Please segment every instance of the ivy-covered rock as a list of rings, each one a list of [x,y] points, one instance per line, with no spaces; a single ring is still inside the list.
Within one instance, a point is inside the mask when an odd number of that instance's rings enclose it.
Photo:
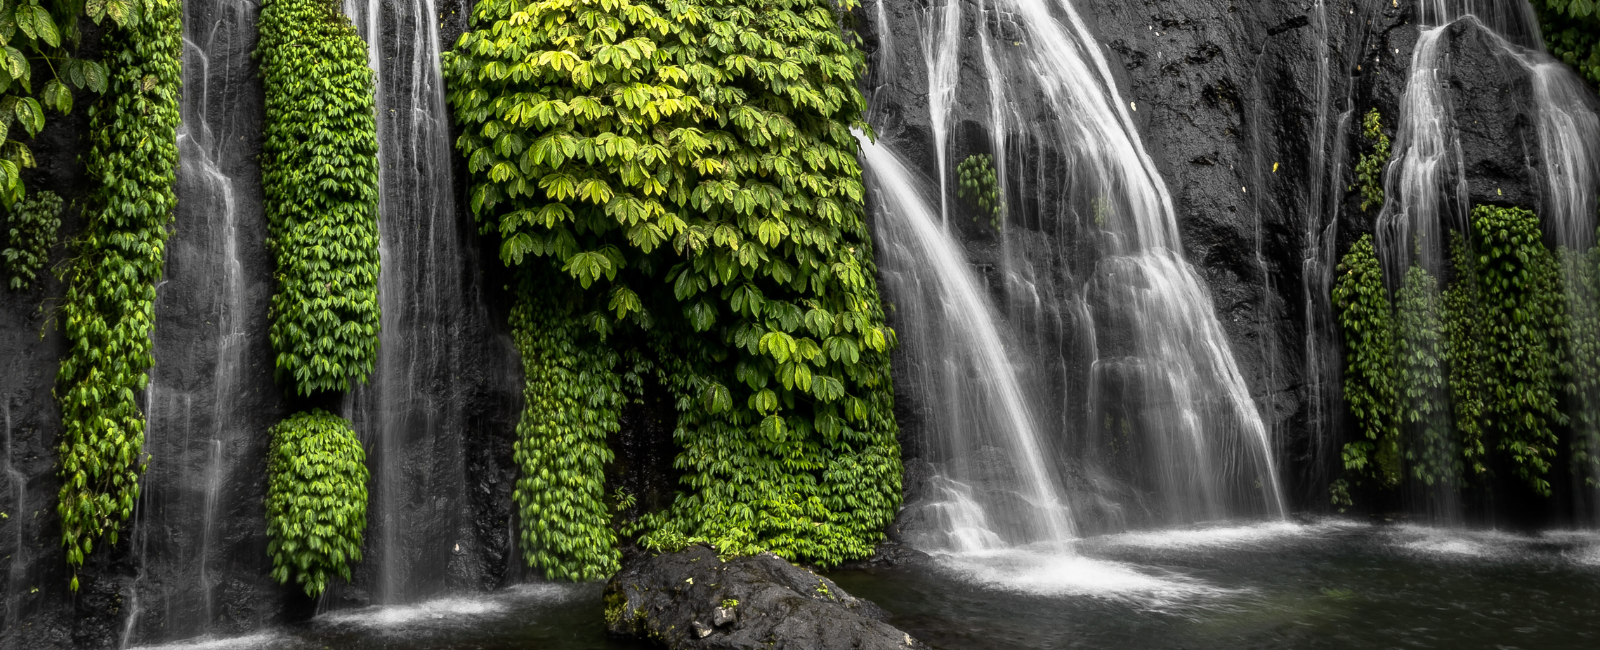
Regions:
[[[527,563],[553,578],[578,581],[602,579],[616,572],[620,558],[605,496],[605,465],[614,459],[605,439],[620,429],[618,420],[624,399],[622,381],[616,371],[618,355],[575,321],[565,305],[547,290],[525,285],[510,319],[526,377],[526,407],[518,426],[513,458],[522,472],[513,495],[523,522],[520,545]]]
[[[1437,483],[1456,484],[1461,464],[1451,432],[1446,404],[1448,397],[1441,348],[1442,327],[1440,309],[1441,296],[1437,280],[1422,267],[1414,265],[1409,268],[1400,292],[1396,296],[1395,343],[1399,402],[1397,415],[1405,435],[1409,436],[1405,457],[1412,476],[1428,485]]]
[[[1485,326],[1481,288],[1478,278],[1476,257],[1461,233],[1452,231],[1450,254],[1456,278],[1443,297],[1443,331],[1453,423],[1463,463],[1473,477],[1486,473],[1485,419],[1488,407],[1488,398],[1485,394],[1484,335],[1482,331]]]
[[[683,538],[713,541],[725,552],[772,551],[791,559],[828,564],[868,556],[899,504],[901,472],[888,364],[895,333],[884,325],[863,208],[855,129],[869,134],[857,85],[864,56],[839,25],[854,2],[719,0],[552,0],[532,4],[489,0],[476,4],[471,31],[446,55],[444,67],[470,177],[471,208],[487,229],[498,230],[506,263],[561,271],[579,288],[569,309],[613,344],[648,349],[676,402],[683,491],[672,507],[644,519],[646,541]]]
[[[1402,477],[1401,444],[1397,409],[1398,393],[1392,310],[1371,236],[1365,235],[1355,243],[1340,263],[1332,297],[1345,347],[1344,395],[1346,403],[1357,420],[1359,436],[1344,446],[1342,455],[1344,468],[1348,471],[1373,477],[1386,487],[1396,486]]]
[[[1555,456],[1556,437],[1551,427],[1566,423],[1556,401],[1557,360],[1552,334],[1566,327],[1557,264],[1553,255],[1543,244],[1538,215],[1523,209],[1479,205],[1471,214],[1484,320],[1481,330],[1486,429],[1499,433],[1497,448],[1508,454],[1518,475],[1537,491],[1548,496],[1551,487],[1545,477]]]
[[[1383,172],[1391,157],[1391,140],[1385,132],[1379,111],[1374,107],[1362,119],[1362,135],[1371,150],[1362,154],[1355,169],[1356,177],[1356,186],[1351,189],[1359,189],[1362,197],[1361,210],[1368,211],[1374,208],[1381,208],[1385,201],[1385,192],[1383,184]]]
[[[0,252],[9,286],[13,290],[22,290],[30,288],[48,262],[50,251],[55,244],[63,203],[59,196],[49,190],[37,193],[7,209],[4,233],[5,248]]]
[[[347,420],[319,410],[296,414],[272,428],[266,505],[268,552],[273,562],[272,578],[282,584],[293,582],[302,586],[306,594],[315,597],[324,591],[331,576],[350,579],[349,563],[361,560],[362,540],[366,525],[368,471],[362,446]]]
[[[145,419],[135,396],[148,385],[156,284],[162,275],[165,247],[175,202],[182,45],[181,4],[175,0],[143,0],[140,20],[108,30],[104,43],[110,75],[106,100],[90,110],[91,151],[87,162],[89,177],[100,180],[88,210],[88,224],[78,237],[58,317],[68,348],[60,363],[57,393],[62,412],[63,432],[59,450],[63,483],[58,508],[67,560],[74,567],[80,566],[102,534],[115,544],[119,525],[131,514],[147,460],[143,451]]]
[[[364,381],[375,365],[379,342],[379,307],[378,171],[373,80],[365,42],[332,0],[269,0],[263,4],[259,23],[261,36],[257,51],[265,93],[265,136],[261,161],[265,208],[270,231],[268,246],[277,264],[277,290],[272,299],[270,338],[275,351],[279,379],[301,395],[350,389],[350,380]]]

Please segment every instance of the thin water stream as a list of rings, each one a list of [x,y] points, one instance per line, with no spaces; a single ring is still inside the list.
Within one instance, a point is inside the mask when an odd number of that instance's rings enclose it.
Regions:
[[[380,288],[381,325],[379,358],[369,384],[355,389],[346,403],[349,414],[368,451],[372,477],[367,550],[357,582],[374,589],[377,603],[402,603],[454,588],[477,588],[476,538],[464,503],[466,494],[462,433],[466,425],[462,348],[471,342],[463,316],[469,312],[453,191],[451,139],[440,71],[437,13],[433,0],[348,0],[343,7],[369,45],[369,63],[376,73],[380,186]]]

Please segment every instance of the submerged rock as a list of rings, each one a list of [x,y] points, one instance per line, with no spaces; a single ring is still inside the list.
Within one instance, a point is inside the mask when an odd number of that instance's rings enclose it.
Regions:
[[[605,595],[607,628],[613,635],[651,637],[674,649],[744,649],[748,648],[900,650],[926,647],[884,621],[885,613],[871,602],[850,596],[831,581],[769,553],[724,561],[710,548],[695,545],[681,552],[631,559],[607,585]]]

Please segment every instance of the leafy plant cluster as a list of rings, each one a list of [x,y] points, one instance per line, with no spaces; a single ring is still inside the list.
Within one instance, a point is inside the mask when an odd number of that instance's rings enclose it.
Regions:
[[[1558,398],[1565,376],[1569,394],[1595,396],[1592,367],[1597,365],[1597,330],[1592,286],[1600,279],[1600,266],[1574,267],[1575,274],[1587,274],[1581,300],[1573,301],[1561,282],[1561,258],[1580,266],[1600,251],[1578,258],[1563,251],[1560,257],[1543,245],[1537,216],[1528,210],[1481,205],[1471,212],[1472,244],[1459,233],[1452,233],[1451,256],[1455,280],[1441,295],[1435,278],[1418,266],[1411,267],[1398,290],[1391,317],[1381,272],[1369,236],[1357,242],[1343,260],[1334,296],[1346,347],[1346,398],[1363,434],[1344,447],[1345,470],[1378,479],[1382,487],[1395,487],[1408,465],[1413,477],[1430,485],[1437,481],[1449,483],[1488,472],[1485,449],[1491,445],[1505,456],[1516,475],[1540,494],[1551,494],[1547,477],[1559,443],[1555,429],[1568,423]],[[1576,435],[1573,449],[1586,452],[1590,437]],[[1577,320],[1569,320],[1569,304],[1576,305]]]
[[[12,205],[7,209],[4,237],[5,248],[0,251],[11,290],[22,290],[30,288],[40,272],[48,262],[49,254],[56,241],[63,205],[61,198],[52,192],[43,191]]]
[[[999,230],[1002,211],[1002,203],[998,188],[997,175],[991,164],[991,158],[986,154],[974,154],[966,157],[958,166],[958,197],[969,202],[983,214],[989,216],[993,227]]]
[[[563,273],[578,287],[565,295],[572,316],[624,354],[651,354],[661,382],[676,400],[683,490],[672,507],[642,519],[646,544],[677,537],[715,542],[726,554],[764,548],[793,559],[829,564],[868,554],[899,504],[900,466],[887,363],[895,333],[885,327],[864,218],[855,129],[871,134],[860,118],[865,104],[856,86],[865,58],[839,24],[855,3],[818,0],[548,0],[531,4],[487,0],[474,7],[473,27],[444,58],[450,98],[462,134],[457,143],[471,171],[471,206],[483,225],[500,233],[502,260],[540,278]]]
[[[1585,482],[1592,486],[1600,485],[1600,246],[1581,253],[1565,249],[1557,250],[1562,278],[1568,280],[1565,293],[1567,324],[1566,349],[1570,352],[1564,359],[1563,373],[1568,380],[1565,391],[1570,397],[1573,463],[1584,475]]]
[[[1371,147],[1371,151],[1362,154],[1355,169],[1357,181],[1351,189],[1359,188],[1362,196],[1361,210],[1365,212],[1374,207],[1382,207],[1385,201],[1385,193],[1383,185],[1383,171],[1391,157],[1391,140],[1384,132],[1380,113],[1374,107],[1363,118],[1362,136]]]
[[[108,15],[118,28],[131,29],[138,23],[144,8],[142,0],[123,0],[113,5],[105,0],[71,0],[46,3],[36,0],[0,0],[0,204],[9,205],[23,199],[25,190],[20,171],[35,165],[31,150],[11,135],[35,136],[44,128],[47,108],[63,114],[70,113],[74,102],[72,88],[100,93],[106,90],[109,77],[107,67],[99,62],[75,58],[71,54],[80,39],[78,18],[86,12],[98,24]],[[34,94],[33,63],[43,61],[53,77],[44,82],[38,94]]]
[[[58,508],[69,565],[80,566],[98,538],[108,533],[115,544],[118,525],[130,514],[139,492],[138,479],[148,463],[142,452],[145,422],[134,395],[148,383],[156,283],[162,272],[167,230],[175,205],[176,131],[179,121],[182,43],[181,6],[176,0],[141,0],[117,6],[117,15],[101,3],[90,7],[91,18],[110,15],[122,25],[109,28],[105,40],[110,72],[105,100],[90,110],[91,149],[87,163],[89,177],[99,180],[67,274],[68,289],[57,314],[69,348],[61,361],[56,394],[62,410],[64,429],[59,449],[63,482]]]
[[[599,342],[568,310],[568,304],[549,291],[525,283],[510,319],[526,375],[526,407],[518,426],[513,458],[522,472],[513,494],[522,522],[521,539],[528,562],[552,578],[580,581],[607,578],[619,568],[620,557],[605,496],[605,465],[614,458],[605,438],[619,430],[619,418],[624,399],[622,379],[616,371],[619,355]]]
[[[359,561],[366,522],[368,470],[365,465],[365,453],[349,423],[341,417],[317,409],[293,415],[272,428],[266,504],[268,551],[273,560],[272,578],[285,585],[292,580],[314,598],[323,592],[332,574],[350,580],[349,562]]]
[[[1359,424],[1361,434],[1343,447],[1342,458],[1346,470],[1375,477],[1385,488],[1397,485],[1402,477],[1401,450],[1398,411],[1400,393],[1395,360],[1394,317],[1371,236],[1367,234],[1355,243],[1338,266],[1340,274],[1333,288],[1333,299],[1346,350],[1346,366],[1343,391],[1347,405]]]
[[[374,88],[365,42],[331,0],[268,0],[261,11],[258,56],[265,93],[265,137],[261,159],[265,209],[270,230],[268,246],[277,264],[277,291],[272,299],[270,339],[275,349],[278,376],[300,394],[348,390],[351,378],[364,381],[375,365],[379,341],[378,172]]]
[[[1541,21],[1541,30],[1545,38],[1546,45],[1552,55],[1573,67],[1591,84],[1600,85],[1600,4],[1593,0],[1530,0]]]

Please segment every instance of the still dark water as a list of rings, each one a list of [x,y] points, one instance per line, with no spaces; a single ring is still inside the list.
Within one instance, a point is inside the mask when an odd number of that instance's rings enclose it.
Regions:
[[[936,556],[930,563],[887,570],[835,572],[829,576],[853,594],[876,601],[893,615],[892,623],[933,646],[947,650],[1073,648],[1553,648],[1600,649],[1600,533],[1553,531],[1535,535],[1329,522],[1206,527],[1090,538],[1065,549],[1032,549]],[[241,638],[204,640],[161,647],[176,650],[286,649],[481,649],[618,650],[650,646],[607,639],[601,625],[600,586],[524,585],[497,593],[397,607],[330,613],[304,625]]]

